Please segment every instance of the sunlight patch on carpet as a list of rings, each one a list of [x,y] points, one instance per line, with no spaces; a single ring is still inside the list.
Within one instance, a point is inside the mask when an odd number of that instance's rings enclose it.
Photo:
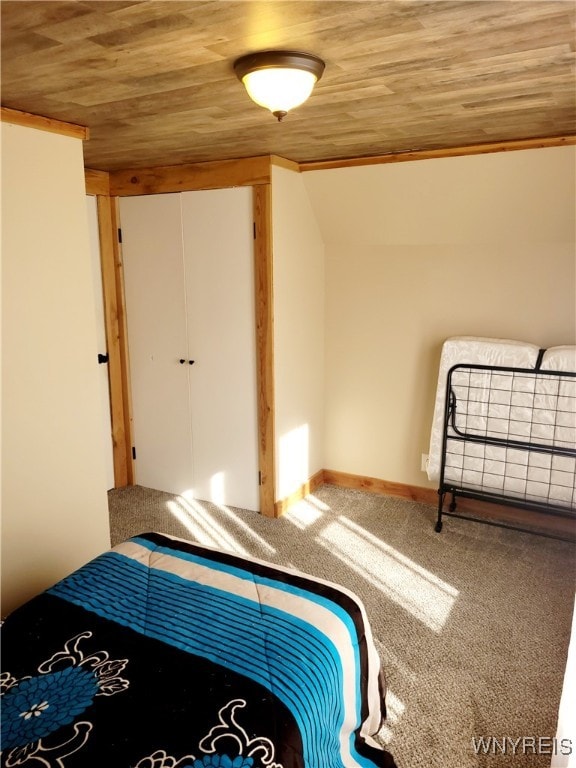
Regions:
[[[288,520],[302,531],[317,522],[323,516],[323,511],[315,505],[310,503],[307,496],[307,498],[291,506],[283,517]]]
[[[260,547],[264,550],[264,555],[274,555],[278,552],[274,547],[269,544],[265,539],[258,535],[242,517],[238,515],[228,507],[224,505],[215,505],[219,511],[225,515],[233,524],[242,530],[244,534],[248,536]],[[263,556],[263,553],[259,552],[257,556]]]
[[[171,514],[189,531],[198,543],[218,548],[244,555],[249,555],[248,551],[217,522],[198,504],[179,497],[177,501],[167,501],[166,505]]]
[[[393,727],[401,718],[405,710],[405,706],[401,700],[389,689],[386,692],[385,702],[386,706],[386,723],[383,725],[378,733],[379,738],[383,740],[388,745],[393,739]]]
[[[270,557],[276,554],[276,549],[257,533],[252,528],[241,516],[225,505],[212,503],[208,504],[182,494],[174,500],[167,501],[166,505],[171,513],[193,536],[196,541],[205,545],[219,547],[229,551],[244,555],[254,554],[252,549],[246,549],[232,533],[227,521],[231,522],[241,533],[259,547],[258,555],[264,557]],[[222,521],[222,514],[228,520]]]
[[[440,632],[449,616],[454,603],[458,595],[458,591],[429,571],[342,515],[338,520],[328,524],[315,539],[324,546],[356,572],[387,596],[435,632]]]

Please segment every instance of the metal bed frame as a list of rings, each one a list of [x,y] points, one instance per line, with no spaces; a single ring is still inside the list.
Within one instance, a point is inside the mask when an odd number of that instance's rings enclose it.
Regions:
[[[438,512],[435,530],[440,533],[445,515],[502,527],[559,538],[563,537],[502,522],[497,522],[457,512],[457,497],[467,498],[540,512],[576,520],[576,372],[544,370],[539,369],[541,354],[537,366],[533,369],[469,364],[455,365],[448,371],[443,427]],[[446,494],[452,494],[448,510],[444,510]],[[530,473],[540,478],[536,481],[530,479]],[[474,469],[466,470],[466,461]],[[479,482],[470,482],[471,476]]]

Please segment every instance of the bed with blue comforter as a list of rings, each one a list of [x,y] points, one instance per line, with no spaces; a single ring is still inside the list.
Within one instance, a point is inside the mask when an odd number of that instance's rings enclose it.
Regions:
[[[384,678],[361,601],[349,590],[295,571],[155,533],[139,535],[106,552],[10,614],[2,625],[1,766],[40,768],[393,768],[393,758],[374,739],[384,716]]]

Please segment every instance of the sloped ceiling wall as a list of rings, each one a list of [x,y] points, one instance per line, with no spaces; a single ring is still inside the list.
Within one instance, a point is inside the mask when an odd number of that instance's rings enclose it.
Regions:
[[[431,485],[421,467],[421,454],[427,454],[441,347],[446,337],[464,335],[526,340],[544,347],[576,343],[576,276],[575,272],[576,150],[571,147],[554,148],[303,173],[303,177],[326,245],[325,468],[419,486]]]

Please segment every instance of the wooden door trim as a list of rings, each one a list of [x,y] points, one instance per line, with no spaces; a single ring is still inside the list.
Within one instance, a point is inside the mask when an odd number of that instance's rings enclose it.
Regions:
[[[101,195],[110,196],[110,180],[109,173],[105,171],[100,171],[86,168],[84,173],[85,177],[86,195]]]
[[[256,336],[258,427],[258,447],[260,482],[260,513],[269,517],[276,517],[278,512],[275,508],[275,437],[274,416],[275,412],[273,366],[273,274],[271,184],[254,186],[253,191],[255,303],[256,309]]]
[[[118,219],[117,200],[106,195],[97,195],[98,224],[99,228],[102,277],[107,348],[109,358],[108,365],[115,488],[134,484],[134,467],[132,455],[132,432],[131,403],[124,295],[123,272],[118,237]]]
[[[130,196],[224,188],[236,186],[252,186],[269,183],[271,176],[271,156],[265,156],[179,165],[123,170],[110,172],[110,194],[114,196]]]

